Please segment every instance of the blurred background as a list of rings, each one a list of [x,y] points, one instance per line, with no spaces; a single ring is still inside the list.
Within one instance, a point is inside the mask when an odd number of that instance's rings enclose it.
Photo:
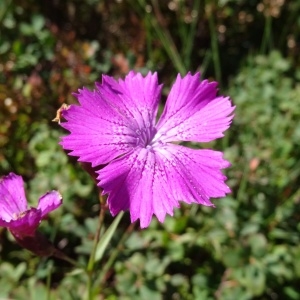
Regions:
[[[76,103],[72,93],[83,86],[92,87],[105,73],[119,78],[132,69],[145,73],[151,70],[158,72],[160,82],[164,83],[163,102],[177,73],[201,71],[202,77],[219,82],[220,93],[230,95],[237,108],[234,122],[224,139],[207,144],[192,147],[211,147],[225,152],[225,156],[233,165],[225,171],[232,194],[223,199],[215,200],[216,209],[184,205],[175,212],[175,218],[167,217],[163,225],[154,218],[149,229],[140,230],[138,224],[131,228],[127,212],[102,261],[98,266],[99,274],[95,299],[225,299],[300,299],[300,188],[300,55],[300,2],[296,0],[163,0],[49,0],[45,1],[0,0],[0,175],[13,171],[25,177],[28,200],[34,207],[40,195],[51,189],[58,189],[64,197],[64,205],[43,222],[41,229],[59,248],[75,260],[85,263],[91,250],[99,208],[97,191],[92,180],[81,168],[74,158],[67,157],[58,144],[59,138],[66,133],[55,123],[51,122],[62,103]],[[0,299],[82,299],[86,284],[85,274],[75,273],[69,264],[55,259],[39,258],[18,246],[5,229],[0,229]],[[113,218],[107,213],[106,225],[110,224]],[[122,236],[125,243],[118,243]]]

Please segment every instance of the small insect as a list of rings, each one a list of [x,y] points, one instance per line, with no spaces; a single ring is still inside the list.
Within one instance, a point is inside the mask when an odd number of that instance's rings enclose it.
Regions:
[[[51,121],[56,122],[58,122],[60,124],[63,117],[62,114],[63,111],[68,109],[70,106],[70,105],[63,103],[59,109],[57,110],[55,118]]]

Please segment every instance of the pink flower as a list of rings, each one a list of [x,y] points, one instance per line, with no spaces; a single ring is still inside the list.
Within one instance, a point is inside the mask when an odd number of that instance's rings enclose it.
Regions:
[[[40,198],[37,208],[29,207],[25,196],[24,185],[22,177],[10,172],[10,175],[5,176],[0,179],[0,226],[8,228],[17,239],[21,240],[29,236],[35,236],[35,233],[42,219],[50,212],[58,207],[62,204],[62,196],[56,191],[48,192],[41,197]]]
[[[178,145],[180,141],[208,142],[221,137],[230,124],[233,117],[232,113],[234,109],[229,98],[217,95],[216,82],[201,81],[199,73],[194,75],[188,74],[183,78],[179,75],[171,89],[163,112],[157,123],[156,119],[162,86],[158,84],[157,74],[148,73],[145,78],[139,73],[130,72],[123,80],[115,81],[112,77],[103,76],[102,84],[97,83],[94,92],[84,88],[76,95],[81,105],[72,105],[61,113],[67,122],[60,124],[71,133],[62,138],[61,144],[64,149],[71,150],[70,155],[79,157],[78,161],[91,163],[93,167],[105,165],[98,173],[99,186],[103,189],[103,194],[109,194],[108,203],[111,213],[115,215],[122,210],[129,210],[132,222],[140,219],[141,228],[148,227],[154,213],[160,222],[164,221],[166,214],[173,215],[173,207],[179,207],[179,201],[214,206],[210,200],[211,197],[222,197],[231,191],[224,182],[226,178],[220,170],[229,166],[229,162],[223,159],[222,152],[204,149],[197,150]]]

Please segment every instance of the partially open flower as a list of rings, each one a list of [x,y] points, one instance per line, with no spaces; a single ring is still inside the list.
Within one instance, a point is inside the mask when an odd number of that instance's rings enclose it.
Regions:
[[[9,175],[5,176],[0,179],[0,226],[8,228],[13,235],[19,240],[21,240],[27,237],[31,237],[35,236],[36,231],[42,219],[49,213],[54,210],[62,204],[62,197],[58,191],[51,191],[40,197],[37,208],[29,207],[25,195],[23,178],[11,172]]]

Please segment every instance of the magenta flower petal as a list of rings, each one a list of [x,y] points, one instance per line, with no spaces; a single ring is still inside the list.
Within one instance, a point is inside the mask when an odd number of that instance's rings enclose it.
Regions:
[[[120,79],[118,82],[108,76],[104,76],[102,85],[96,84],[103,97],[107,99],[115,99],[114,102],[118,111],[121,111],[124,116],[126,116],[128,123],[133,122],[132,126],[143,127],[149,126],[146,122],[150,122],[151,125],[155,125],[155,119],[157,112],[162,85],[158,85],[158,80],[156,72],[153,74],[149,72],[147,76],[143,77],[140,73],[135,73],[131,71],[125,78],[124,80]]]
[[[50,192],[41,197],[38,208],[29,208],[26,200],[23,181],[22,177],[12,173],[3,177],[0,181],[0,226],[8,228],[17,238],[21,239],[27,236],[33,236],[43,217],[48,213],[58,207],[61,203],[61,197],[59,193],[55,191]]]
[[[159,139],[164,142],[187,141],[208,142],[218,138],[223,137],[223,132],[229,128],[231,121],[233,117],[232,113],[235,108],[231,103],[229,97],[216,97],[217,90],[216,88],[217,82],[210,83],[206,80],[200,82],[200,73],[194,75],[188,74],[183,78],[178,75],[168,97],[164,111],[156,127],[158,131],[153,140]]]
[[[130,210],[131,220],[133,222],[140,218],[140,226],[143,228],[148,226],[154,213],[162,223],[165,217],[166,213],[173,214],[173,207],[179,207],[178,200],[174,199],[168,190],[167,179],[163,174],[165,174],[162,164],[161,158],[157,155],[144,149],[129,153],[126,157],[115,160],[109,164],[99,172],[99,178],[104,195],[109,192],[108,203],[111,213],[115,215],[122,210]],[[155,201],[159,195],[165,201]],[[157,172],[162,172],[159,177]]]
[[[110,162],[113,159],[128,152],[131,149],[139,144],[141,139],[140,135],[149,134],[148,140],[152,137],[152,133],[158,106],[159,97],[161,89],[157,81],[157,75],[149,73],[144,79],[140,74],[134,74],[132,71],[125,79],[118,82],[107,76],[103,76],[103,83],[96,85],[98,89],[91,91],[86,89],[80,90],[77,96],[81,106],[77,106],[71,105],[69,109],[64,111],[63,115],[69,121],[61,124],[65,129],[69,130],[72,134],[62,138],[61,144],[65,150],[72,150],[69,155],[78,156],[80,161],[92,163],[93,167]]]
[[[23,212],[27,209],[27,203],[24,190],[24,186],[23,182],[22,177],[17,175],[13,173],[9,173],[9,175],[5,176],[0,179],[0,219],[7,221],[11,220],[15,214]]]
[[[30,208],[30,209],[26,211],[20,215],[15,219],[10,221],[5,227],[9,228],[9,229],[13,234],[19,238],[21,238],[27,236],[33,236],[40,223],[42,218],[41,213],[41,211],[35,208]]]
[[[210,141],[223,136],[223,132],[230,126],[234,109],[228,97],[217,96],[216,83],[201,81],[198,73],[193,76],[189,74],[182,79],[179,75],[171,90],[163,113],[159,121],[155,125],[159,96],[162,88],[158,83],[156,74],[149,73],[146,77],[131,72],[122,80],[116,81],[108,76],[103,76],[102,84],[96,84],[97,89],[93,93],[83,88],[77,96],[81,106],[74,106],[63,112],[66,122],[61,125],[70,131],[69,135],[62,138],[61,145],[67,150],[71,150],[71,155],[79,156],[79,161],[91,163],[93,167],[107,165],[98,171],[99,185],[108,196],[108,203],[111,213],[115,215],[122,210],[129,210],[132,222],[140,219],[141,228],[147,227],[155,214],[160,222],[164,221],[166,214],[173,215],[173,207],[179,207],[179,201],[190,203],[197,203],[208,206],[214,206],[209,198],[224,196],[231,191],[225,183],[226,177],[222,174],[221,169],[228,167],[229,163],[222,158],[222,153],[211,150],[194,150],[170,143],[180,141]]]
[[[40,197],[39,202],[37,208],[38,209],[41,211],[41,216],[42,218],[46,216],[49,213],[59,207],[62,203],[62,197],[60,193],[56,191],[50,191]]]
[[[225,177],[219,169],[229,166],[228,162],[222,158],[222,153],[211,150],[193,150],[185,147],[174,145],[169,145],[161,149],[150,151],[143,149],[132,152],[125,157],[115,160],[99,171],[99,180],[104,194],[109,194],[108,201],[110,210],[114,216],[121,210],[129,210],[132,223],[140,218],[140,224],[142,228],[147,227],[151,220],[153,214],[155,214],[160,222],[164,221],[166,214],[173,215],[173,207],[179,207],[179,201],[190,203],[196,203],[208,206],[214,206],[209,199],[211,197],[222,197],[231,191],[224,183]]]

